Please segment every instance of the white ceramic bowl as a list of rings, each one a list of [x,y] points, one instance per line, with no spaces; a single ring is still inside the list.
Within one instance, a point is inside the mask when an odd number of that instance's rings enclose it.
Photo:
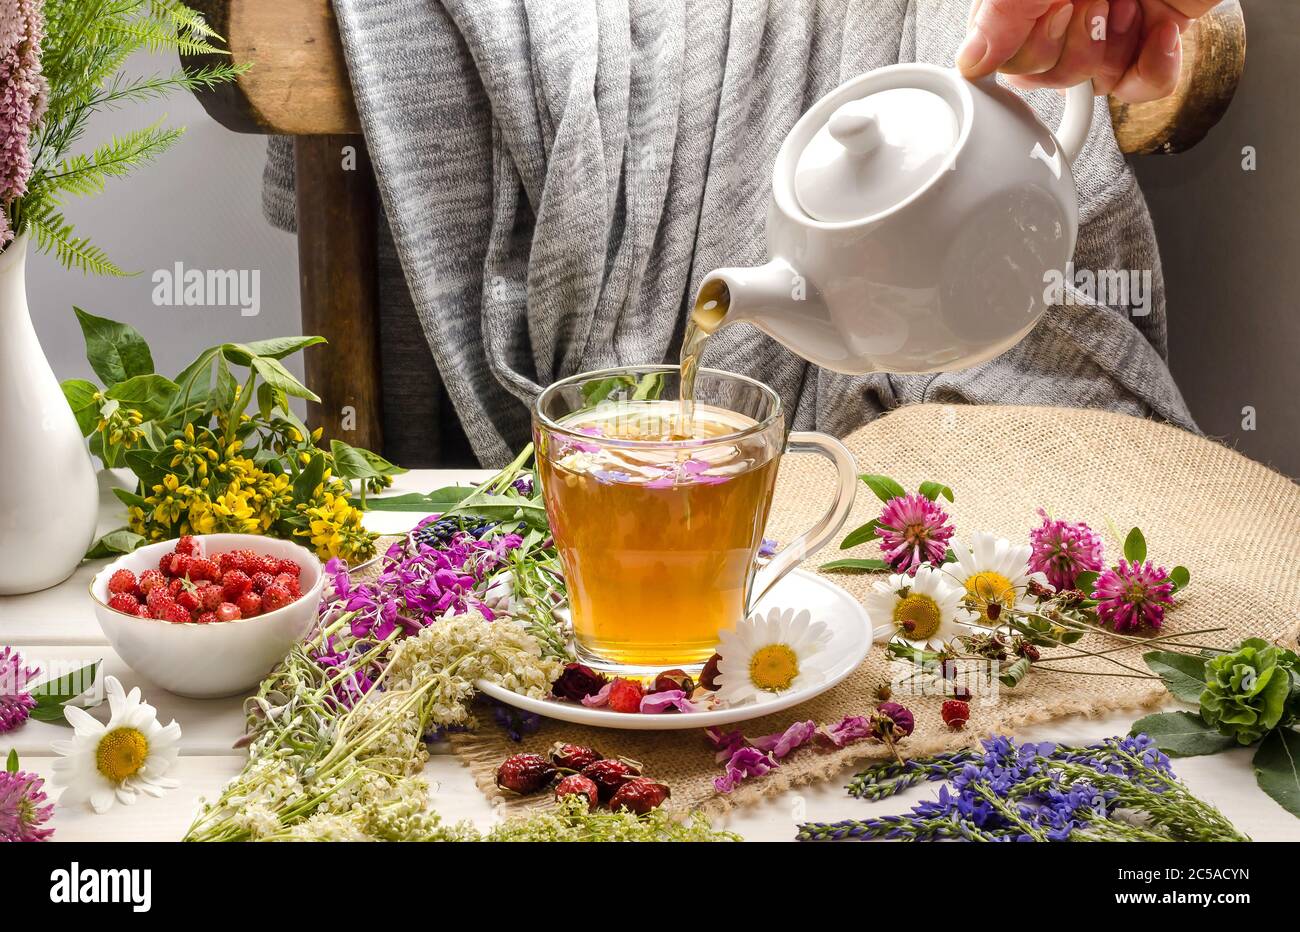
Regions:
[[[252,618],[206,624],[170,622],[126,614],[107,607],[107,583],[115,570],[127,568],[137,575],[148,569],[157,569],[161,557],[175,548],[176,540],[144,546],[108,565],[93,578],[90,588],[97,619],[115,651],[134,670],[173,693],[194,698],[214,698],[250,691],[313,626],[324,583],[323,567],[314,554],[294,542],[255,535],[239,534],[196,535],[202,554],[210,556],[243,548],[300,564],[301,597],[285,607]]]

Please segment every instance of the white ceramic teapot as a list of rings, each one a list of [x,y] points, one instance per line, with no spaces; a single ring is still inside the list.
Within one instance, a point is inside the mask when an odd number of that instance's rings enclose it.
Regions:
[[[858,76],[821,99],[798,121],[782,145],[775,162],[767,234],[771,261],[760,267],[719,269],[704,276],[695,306],[694,317],[705,332],[743,320],[820,366],[844,373],[942,371],[977,365],[1007,350],[1026,335],[1046,309],[1047,272],[1064,270],[1074,251],[1078,225],[1077,197],[1070,166],[1085,142],[1094,110],[1091,82],[1069,90],[1062,125],[1054,135],[1018,96],[991,77],[971,83],[954,70],[923,64],[899,64]]]

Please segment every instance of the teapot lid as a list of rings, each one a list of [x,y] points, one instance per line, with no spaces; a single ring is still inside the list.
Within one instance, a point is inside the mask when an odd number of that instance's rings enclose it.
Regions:
[[[958,143],[961,121],[945,98],[927,89],[895,86],[843,104],[837,108],[800,153],[795,172],[795,192],[801,208],[816,221],[851,222],[888,210],[924,187],[941,170],[946,157]]]

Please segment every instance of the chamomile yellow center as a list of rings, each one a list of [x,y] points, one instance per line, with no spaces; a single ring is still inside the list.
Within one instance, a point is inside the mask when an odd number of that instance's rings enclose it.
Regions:
[[[927,640],[932,637],[939,631],[941,620],[939,607],[933,598],[925,594],[911,593],[897,600],[893,610],[893,622],[897,630],[905,637],[916,640]]]
[[[753,685],[765,691],[781,691],[789,688],[799,673],[798,658],[794,651],[786,644],[776,643],[759,648],[752,656],[749,667],[750,678]]]
[[[968,605],[987,618],[989,606],[996,604],[1003,608],[1009,608],[1015,605],[1015,587],[1006,576],[992,571],[983,571],[971,575],[964,581]]]
[[[114,784],[119,784],[138,773],[143,766],[148,755],[149,745],[144,735],[136,729],[123,727],[106,733],[100,740],[96,749],[96,765],[99,772]]]

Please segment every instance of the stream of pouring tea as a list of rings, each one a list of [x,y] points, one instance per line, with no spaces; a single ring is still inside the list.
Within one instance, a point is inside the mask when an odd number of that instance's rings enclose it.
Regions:
[[[688,321],[679,358],[680,370],[680,407],[679,416],[682,431],[689,435],[694,418],[695,383],[701,354],[709,336],[717,327],[729,309],[729,291],[724,281],[717,279],[705,283],[697,297],[694,308]]]

